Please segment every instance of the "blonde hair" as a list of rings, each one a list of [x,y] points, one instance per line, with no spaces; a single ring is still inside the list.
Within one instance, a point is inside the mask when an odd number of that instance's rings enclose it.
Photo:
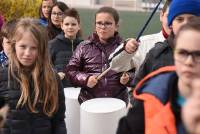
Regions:
[[[10,64],[9,69],[9,74],[10,78],[14,78],[15,79],[20,83],[21,95],[18,101],[16,108],[18,108],[25,105],[26,104],[31,112],[36,113],[39,111],[36,107],[37,104],[40,103],[42,104],[44,114],[48,116],[52,116],[55,111],[57,110],[58,106],[58,83],[56,77],[56,75],[51,64],[50,63],[50,59],[49,57],[47,43],[48,45],[46,30],[40,25],[38,21],[28,18],[23,18],[21,19],[20,19],[16,26],[13,37],[12,39],[14,43],[11,46],[11,56],[9,59]],[[31,33],[33,38],[37,44],[38,46],[38,55],[35,62],[30,68],[24,67],[24,66],[20,64],[19,60],[17,58],[15,48],[15,42],[20,40],[23,36],[24,32],[29,32]],[[32,89],[33,87],[33,91],[31,91]]]

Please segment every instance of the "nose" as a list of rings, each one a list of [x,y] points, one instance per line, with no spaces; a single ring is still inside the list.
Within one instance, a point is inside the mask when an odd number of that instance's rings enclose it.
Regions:
[[[189,19],[186,19],[183,23],[183,25],[187,24],[189,21]]]
[[[31,53],[30,49],[27,48],[24,52],[24,55],[28,57]]]
[[[68,24],[69,28],[70,28],[74,27],[70,24],[69,26]]]
[[[106,24],[102,24],[101,27],[102,28],[106,28]]]
[[[191,17],[189,17],[184,20],[183,25],[189,23],[187,22],[191,21]]]

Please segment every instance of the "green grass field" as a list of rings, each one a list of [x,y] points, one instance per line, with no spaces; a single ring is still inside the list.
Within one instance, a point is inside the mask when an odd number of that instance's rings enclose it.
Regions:
[[[136,37],[139,32],[150,14],[150,12],[142,12],[124,11],[119,11],[120,17],[120,27],[119,31],[121,36],[125,38],[134,37]],[[87,9],[78,9],[79,13],[80,13],[82,30],[83,32],[83,37],[85,38],[93,31],[94,27],[94,19],[95,11],[97,10]],[[148,34],[155,33],[160,31],[161,27],[159,19],[159,13],[156,13],[145,31],[144,34]]]

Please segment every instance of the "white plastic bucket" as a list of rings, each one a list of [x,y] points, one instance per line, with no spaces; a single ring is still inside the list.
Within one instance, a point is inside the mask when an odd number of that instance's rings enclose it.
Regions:
[[[67,129],[67,133],[70,134],[80,134],[80,104],[78,102],[78,96],[80,92],[80,88],[68,87],[69,88],[64,88],[65,98],[66,110],[65,114],[66,118],[65,116],[65,121]]]
[[[119,99],[113,98],[96,98],[84,102],[81,104],[80,123],[80,134],[116,134],[116,132],[118,125],[119,119],[126,114],[126,106],[125,102]]]

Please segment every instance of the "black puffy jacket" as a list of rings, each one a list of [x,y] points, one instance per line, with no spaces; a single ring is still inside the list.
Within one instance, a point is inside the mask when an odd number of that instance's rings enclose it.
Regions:
[[[65,103],[64,92],[61,82],[59,85],[59,107],[57,112],[51,117],[46,116],[42,111],[41,105],[37,104],[37,108],[39,109],[39,113],[32,113],[24,106],[17,109],[16,108],[17,103],[21,94],[20,87],[19,89],[19,85],[20,84],[15,81],[11,81],[10,83],[10,87],[8,89],[8,73],[7,68],[2,69],[1,67],[0,70],[0,97],[5,99],[7,104],[9,104],[10,108],[6,121],[2,129],[2,133],[5,134],[66,134],[66,128],[64,120],[65,116]]]
[[[64,33],[63,32],[55,37],[57,38],[52,39],[54,40],[49,41],[48,45],[50,54],[51,60],[57,72],[64,72],[64,68],[67,63],[68,65],[69,60],[71,57],[78,44],[82,41],[81,39],[77,38],[73,40],[71,40],[67,38],[64,37]],[[62,83],[64,87],[68,87],[72,86],[66,78],[66,76],[62,81]]]
[[[133,80],[131,86],[134,87],[138,84],[137,83],[147,75],[152,72],[162,67],[167,66],[174,65],[173,52],[173,48],[170,44],[168,40],[167,40],[163,42],[159,42],[154,45],[156,46],[152,48],[146,56],[144,61],[140,67],[137,74],[136,72],[136,75],[134,81]]]

